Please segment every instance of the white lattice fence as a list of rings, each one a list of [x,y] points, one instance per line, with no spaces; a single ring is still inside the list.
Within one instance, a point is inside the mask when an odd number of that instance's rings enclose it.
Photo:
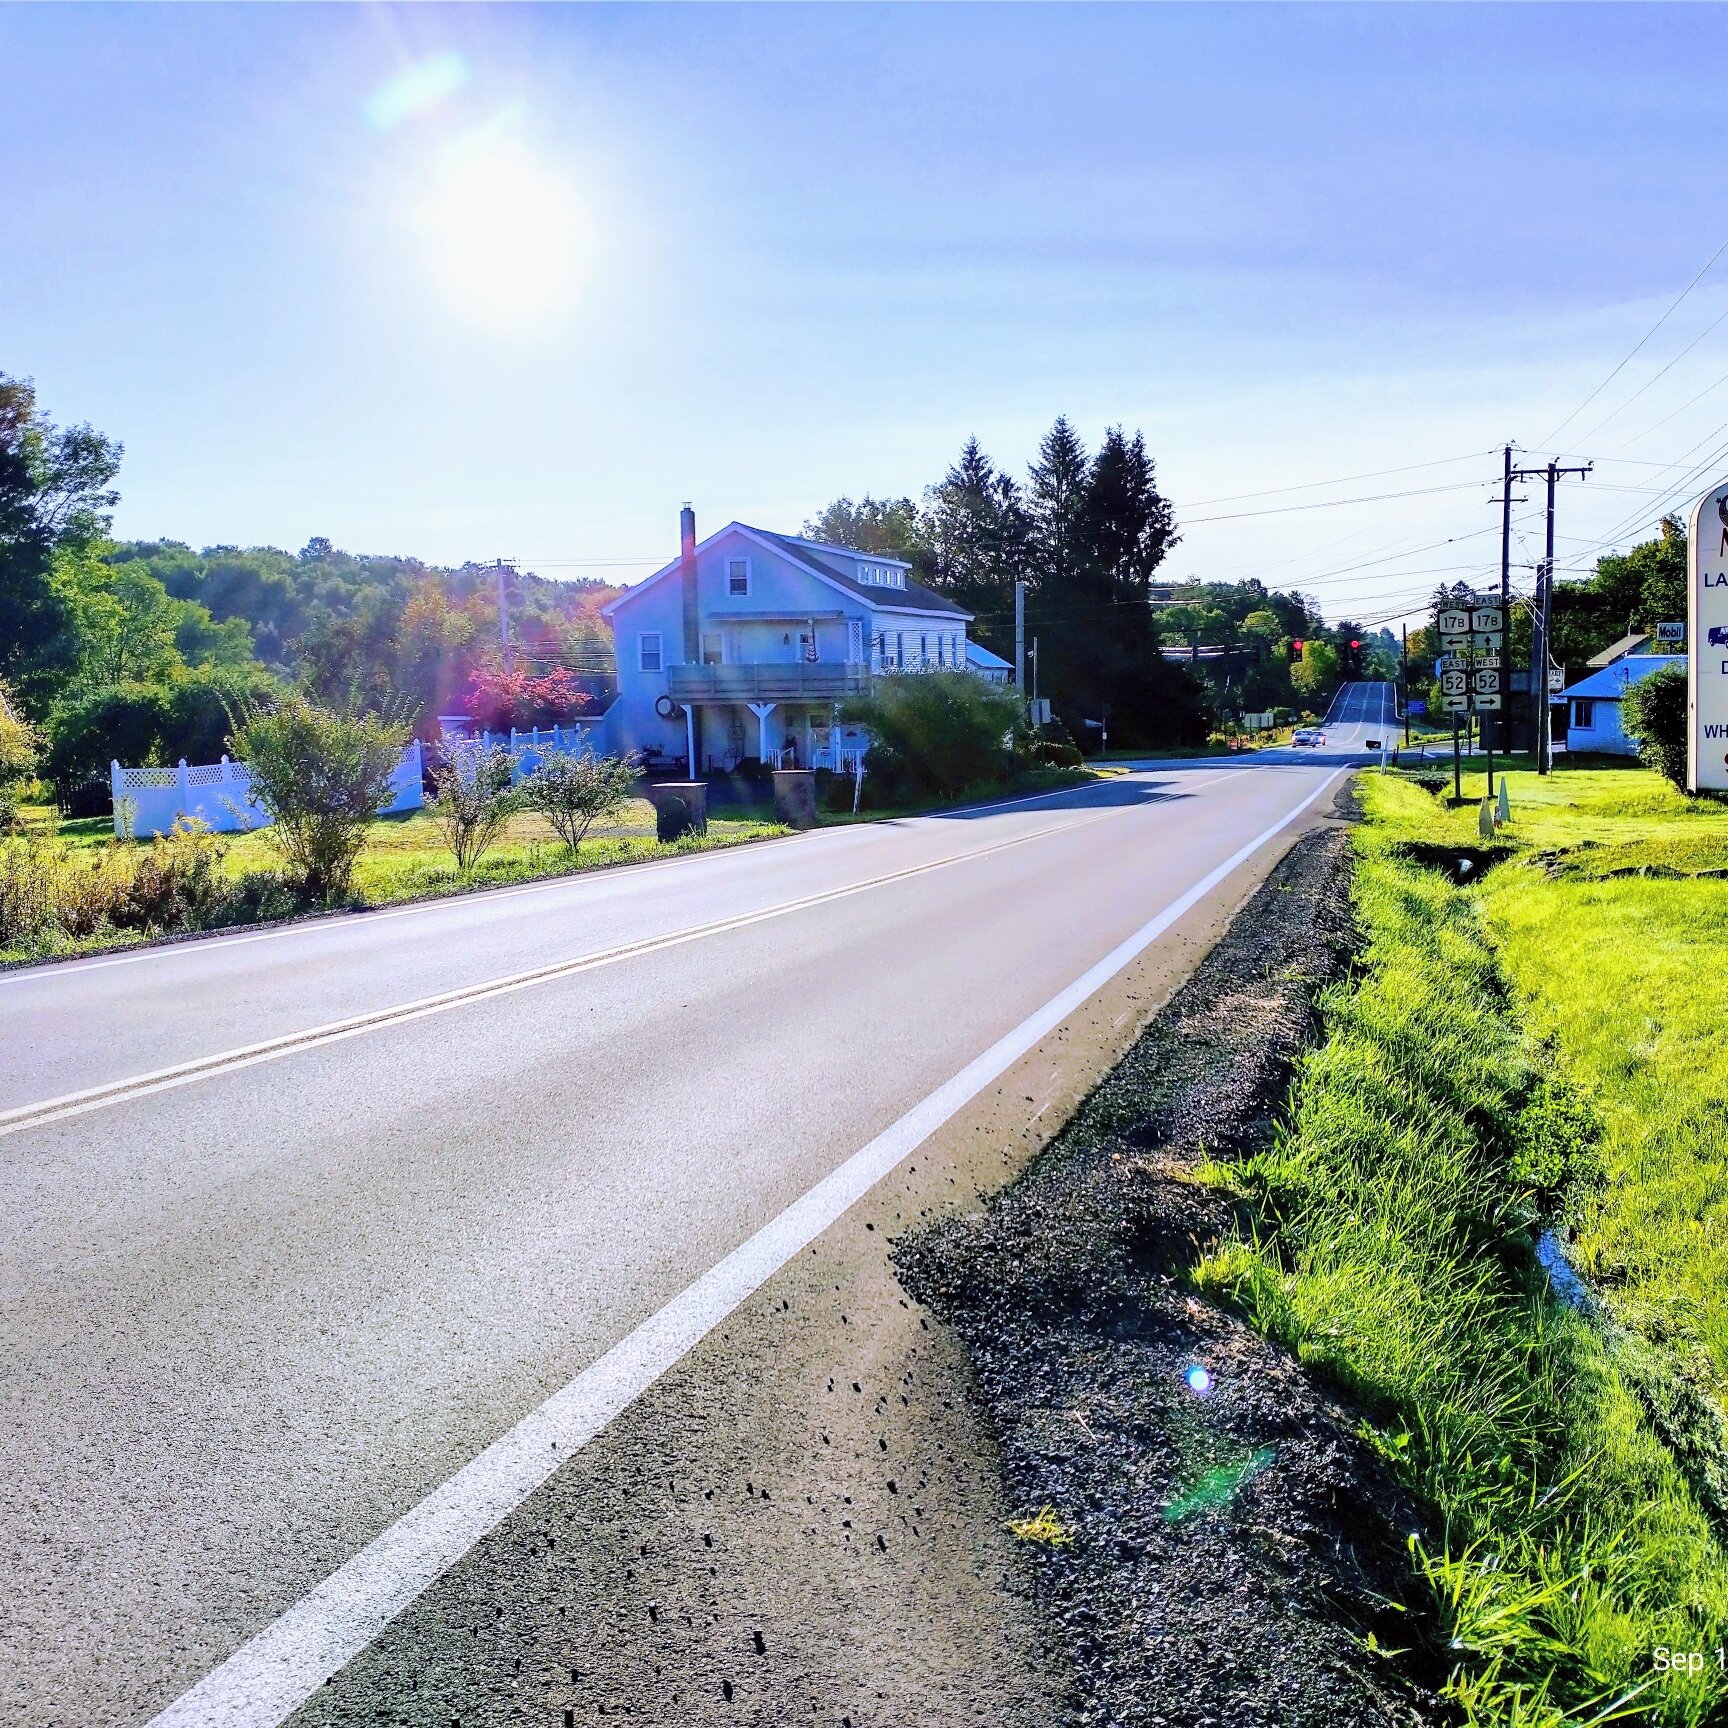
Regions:
[[[269,825],[269,815],[252,799],[250,770],[224,756],[218,764],[189,765],[183,759],[173,768],[122,768],[116,761],[110,765],[116,834],[144,838],[168,832],[180,816],[196,819],[218,832],[235,832]],[[393,778],[394,796],[385,813],[399,813],[422,806],[422,747],[417,739],[407,747]]]

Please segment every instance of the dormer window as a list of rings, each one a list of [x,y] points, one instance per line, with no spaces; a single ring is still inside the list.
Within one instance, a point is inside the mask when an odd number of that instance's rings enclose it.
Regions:
[[[750,590],[750,579],[749,560],[745,558],[732,558],[727,561],[727,592],[730,597],[748,597]]]
[[[902,586],[902,573],[894,566],[870,563],[859,563],[856,567],[856,579],[866,585],[889,586]]]

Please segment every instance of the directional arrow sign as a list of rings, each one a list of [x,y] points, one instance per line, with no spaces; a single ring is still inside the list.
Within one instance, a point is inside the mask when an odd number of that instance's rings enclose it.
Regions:
[[[1448,695],[1442,697],[1441,704],[1444,711],[1451,712],[1464,712],[1468,710],[1469,700],[1467,696],[1461,695],[1454,696]]]
[[[1501,708],[1502,700],[1498,693],[1492,694],[1477,694],[1472,699],[1473,706],[1477,711],[1490,710],[1497,710]]]

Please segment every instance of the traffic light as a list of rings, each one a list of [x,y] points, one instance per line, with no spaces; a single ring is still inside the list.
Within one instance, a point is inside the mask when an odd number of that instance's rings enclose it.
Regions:
[[[1295,638],[1292,642],[1293,659],[1300,661],[1304,658],[1305,641]]]

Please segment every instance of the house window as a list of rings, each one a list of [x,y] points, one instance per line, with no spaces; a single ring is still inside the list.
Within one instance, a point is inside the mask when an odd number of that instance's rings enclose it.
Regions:
[[[749,562],[747,558],[734,558],[727,561],[727,587],[728,595],[734,597],[748,597],[750,590]]]
[[[639,669],[646,673],[658,673],[663,669],[662,648],[662,637],[660,632],[646,632],[638,635]]]
[[[946,639],[941,636],[938,637],[937,660],[938,665],[942,666],[946,664]]]
[[[1594,699],[1573,699],[1572,707],[1571,728],[1590,731],[1594,726],[1594,713],[1595,703]]]
[[[723,651],[722,636],[718,633],[704,633],[702,637],[702,664],[707,665],[719,665],[723,663]]]

